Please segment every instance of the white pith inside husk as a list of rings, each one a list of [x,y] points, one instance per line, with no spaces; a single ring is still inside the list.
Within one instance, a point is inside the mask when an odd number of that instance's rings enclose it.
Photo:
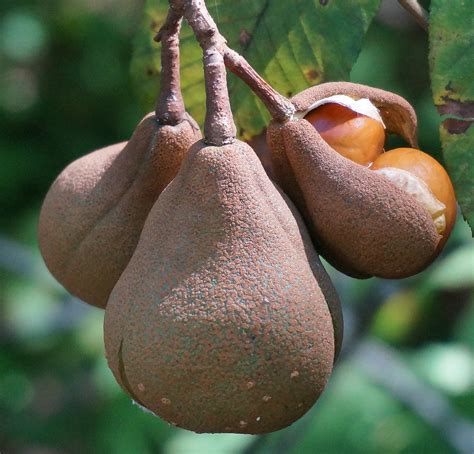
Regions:
[[[355,112],[359,113],[380,122],[383,126],[385,128],[382,118],[376,106],[367,98],[363,98],[355,100],[346,95],[334,95],[315,102],[309,106],[309,108],[304,111],[294,113],[296,118],[303,118],[311,111],[322,105],[326,104],[335,103],[348,108]]]
[[[398,187],[406,192],[416,198],[418,202],[428,210],[434,222],[438,233],[441,234],[446,230],[446,218],[445,216],[446,206],[436,198],[424,181],[416,176],[407,171],[401,169],[390,167],[375,170],[373,171],[387,178]]]

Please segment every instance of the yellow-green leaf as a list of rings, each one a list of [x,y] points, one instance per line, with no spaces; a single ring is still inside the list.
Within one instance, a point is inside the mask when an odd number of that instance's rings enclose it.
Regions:
[[[318,0],[242,0],[237,2],[230,0],[207,1],[211,14],[231,47],[243,55],[266,80],[282,93],[289,96],[322,81],[348,79],[350,70],[361,49],[364,35],[380,4],[380,0],[357,0],[353,1],[337,0],[322,1]],[[143,24],[137,36],[132,66],[132,74],[143,105],[148,109],[152,109],[158,93],[160,64],[158,45],[152,41],[153,31],[157,31],[166,16],[168,1],[147,0]],[[181,51],[182,89],[188,111],[202,124],[205,112],[205,99],[202,68],[201,52],[188,25],[183,26]],[[265,108],[245,84],[232,75],[229,78],[229,89],[233,111],[241,137],[248,138],[261,132],[270,118]]]

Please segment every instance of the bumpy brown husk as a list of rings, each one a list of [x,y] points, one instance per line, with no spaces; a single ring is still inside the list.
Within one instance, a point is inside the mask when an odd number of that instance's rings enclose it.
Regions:
[[[378,276],[388,278],[399,278],[412,275],[424,269],[433,259],[440,237],[428,212],[413,198],[381,176],[341,156],[329,146],[307,120],[294,120],[281,124],[273,122],[268,127],[268,137],[271,150],[280,165],[286,160],[286,172],[281,165],[278,181],[303,214],[319,251],[334,266],[347,274],[357,277]]]
[[[40,248],[46,264],[53,275],[73,294],[90,304],[104,308],[111,291],[135,250],[145,219],[158,196],[174,177],[189,147],[202,137],[196,124],[190,116],[176,126],[159,125],[152,112],[140,122],[130,140],[91,153],[73,162],[59,175],[47,194],[41,210],[38,231]]]
[[[345,95],[355,99],[368,98],[378,108],[388,132],[392,132],[401,136],[413,147],[417,147],[417,119],[415,111],[405,99],[391,92],[359,84],[344,82],[330,82],[311,87],[294,96],[291,100],[295,107],[297,115],[307,111],[315,102],[334,95]],[[267,138],[270,149],[270,159],[272,166],[274,180],[286,191],[292,195],[293,200],[301,199],[302,195],[289,164],[283,145],[274,133],[267,133]],[[297,205],[301,208],[301,203]]]
[[[105,345],[108,362],[118,382],[136,401],[174,425],[198,432],[265,433],[283,428],[302,416],[313,404],[323,390],[331,372],[335,353],[333,321],[328,306],[335,313],[340,311],[336,293],[315,252],[296,209],[269,180],[255,154],[248,145],[238,141],[232,144],[216,147],[199,142],[191,148],[177,176],[159,197],[146,222],[136,251],[113,291],[106,309],[105,324]]]

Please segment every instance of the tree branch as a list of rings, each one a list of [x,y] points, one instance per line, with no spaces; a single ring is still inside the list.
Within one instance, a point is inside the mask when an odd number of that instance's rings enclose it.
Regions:
[[[267,108],[274,119],[278,121],[284,121],[290,118],[293,114],[295,109],[290,101],[270,86],[251,66],[246,59],[228,47],[225,39],[219,32],[217,26],[210,15],[203,0],[169,0],[171,8],[183,11],[186,19],[191,26],[200,44],[203,49],[209,48],[212,45],[224,58],[225,65],[235,74],[245,82],[262,101]]]
[[[426,10],[421,6],[417,0],[399,0],[399,2],[404,9],[410,14],[425,31],[428,31],[429,24],[428,21],[428,14]]]
[[[231,71],[247,84],[262,101],[269,111],[273,119],[280,121],[284,121],[290,118],[295,111],[293,104],[286,98],[279,93],[264,80],[253,68],[246,59],[233,50],[226,46],[224,57],[225,64]]]

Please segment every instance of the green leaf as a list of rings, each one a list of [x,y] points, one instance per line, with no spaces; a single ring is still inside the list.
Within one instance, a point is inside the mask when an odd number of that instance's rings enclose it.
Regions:
[[[450,2],[443,0],[433,0],[431,4],[430,23],[430,59],[432,88],[434,101],[443,119],[440,130],[444,158],[449,172],[454,184],[458,200],[465,218],[473,230],[474,226],[474,165],[473,159],[474,141],[474,79],[474,21],[474,0],[469,0]]]
[[[322,2],[318,0],[244,0],[237,2],[230,0],[222,0],[208,3],[208,7],[220,30],[232,48],[243,55],[258,72],[282,94],[289,96],[322,81],[348,79],[350,70],[361,49],[363,37],[380,4],[380,0],[358,0],[349,2],[341,0]],[[136,39],[134,56],[132,62],[132,74],[143,105],[148,109],[152,109],[158,93],[160,63],[158,46],[152,41],[152,30],[156,31],[165,18],[169,2],[153,0],[147,0],[143,25],[140,29]],[[202,124],[205,111],[205,99],[200,48],[196,43],[189,26],[183,26],[181,47],[182,89],[188,110],[195,119]],[[247,139],[261,132],[270,118],[263,105],[243,82],[231,75],[229,79],[229,88],[233,110],[240,136]]]

